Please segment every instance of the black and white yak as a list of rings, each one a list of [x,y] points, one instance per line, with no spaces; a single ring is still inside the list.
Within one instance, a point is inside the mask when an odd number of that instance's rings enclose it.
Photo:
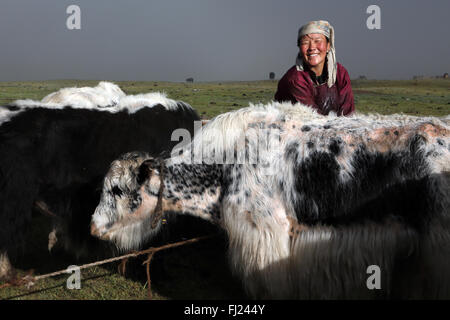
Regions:
[[[91,216],[99,200],[102,180],[112,161],[125,152],[132,150],[143,150],[154,156],[171,149],[178,141],[171,141],[173,131],[181,128],[193,133],[195,120],[199,120],[198,114],[187,103],[172,100],[159,92],[135,95],[122,96],[113,107],[102,95],[107,91],[103,90],[95,97],[95,91],[80,88],[91,93],[85,100],[75,99],[75,103],[66,106],[55,102],[39,102],[28,100],[22,100],[0,108],[0,278],[11,277],[11,265],[19,252],[23,252],[26,231],[30,224],[32,210],[36,204],[45,204],[42,210],[49,210],[58,216],[58,228],[62,228],[70,240],[66,245],[79,251],[90,250],[91,241],[99,240],[90,236],[89,227]],[[102,101],[106,104],[100,108],[96,105],[96,101]],[[70,99],[70,95],[60,100],[67,104]],[[110,101],[116,100],[116,95],[112,95]],[[58,92],[71,92],[64,89]]]
[[[183,151],[176,149],[170,159],[150,158],[131,161],[128,154],[113,162],[105,179],[100,202],[92,218],[91,233],[126,250],[135,249],[162,229],[161,219],[176,214],[194,215],[218,225],[226,231],[229,239],[229,262],[234,273],[239,276],[251,297],[276,299],[289,298],[328,299],[450,298],[450,118],[416,117],[401,115],[355,115],[351,117],[322,117],[303,105],[275,104],[253,106],[221,115],[210,121]]]

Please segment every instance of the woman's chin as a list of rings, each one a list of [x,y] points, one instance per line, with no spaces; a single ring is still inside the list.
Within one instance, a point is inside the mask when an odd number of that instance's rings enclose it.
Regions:
[[[322,62],[323,64],[323,59],[312,57],[314,58],[310,58],[305,62],[311,67],[316,67],[320,65]]]

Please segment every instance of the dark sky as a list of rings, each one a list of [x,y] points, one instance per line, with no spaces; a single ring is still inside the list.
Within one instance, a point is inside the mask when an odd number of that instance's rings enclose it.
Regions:
[[[71,0],[0,0],[0,81],[67,79],[182,81],[191,76],[197,81],[253,80],[267,79],[272,70],[278,79],[294,63],[297,52],[296,41],[298,28],[308,21],[321,19],[329,21],[335,27],[337,60],[345,66],[353,78],[363,75],[373,79],[409,79],[415,75],[432,76],[450,72],[450,0],[392,0],[388,1],[344,0],[173,0]],[[381,30],[369,30],[366,25],[367,7],[376,3],[381,9]],[[81,8],[81,30],[68,30],[66,26],[68,15],[65,10],[72,3]]]

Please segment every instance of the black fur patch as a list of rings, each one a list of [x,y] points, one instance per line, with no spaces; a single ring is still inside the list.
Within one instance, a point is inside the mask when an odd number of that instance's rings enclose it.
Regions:
[[[79,238],[85,237],[87,243],[91,238],[88,234],[90,218],[99,201],[86,201],[86,194],[99,195],[92,182],[99,176],[104,177],[112,161],[118,159],[120,155],[133,150],[144,150],[155,157],[165,150],[171,150],[176,143],[171,141],[171,133],[178,128],[186,128],[193,134],[193,122],[200,119],[196,112],[187,108],[168,111],[163,105],[157,105],[152,108],[144,108],[132,114],[125,111],[111,113],[107,111],[66,108],[62,109],[34,108],[25,110],[0,126],[0,190],[0,251],[5,250],[12,255],[23,243],[26,227],[30,221],[33,204],[40,197],[39,193],[48,195],[59,221],[66,224],[65,233],[73,235],[79,234]],[[72,192],[80,186],[85,186],[83,191]],[[18,106],[9,106],[8,110],[18,110]],[[56,193],[58,197],[49,196]],[[66,231],[73,228],[73,232]]]
[[[302,125],[301,131],[303,132],[307,132],[311,130],[311,127],[306,125],[304,125],[303,127]]]
[[[17,111],[21,109],[21,108],[15,105],[6,105],[8,106],[3,106],[10,111]]]
[[[114,186],[111,190],[112,194],[115,196],[119,196],[119,197],[123,195],[123,193],[118,186]]]
[[[423,141],[420,136],[412,139],[410,145],[410,149],[404,152],[383,154],[377,153],[369,153],[363,144],[354,154],[351,162],[354,169],[352,180],[343,183],[339,178],[340,167],[333,154],[321,152],[314,152],[296,167],[294,172],[297,177],[296,184],[296,191],[302,195],[296,206],[297,219],[307,224],[324,223],[345,223],[357,220],[369,219],[378,221],[394,216],[418,228],[424,227],[423,223],[434,213],[430,208],[430,198],[432,194],[427,176],[428,169],[419,147]]]
[[[138,172],[136,179],[137,184],[140,186],[145,182],[146,182],[149,177],[150,177],[152,170],[149,166],[149,164],[145,162],[139,167]]]
[[[329,145],[329,150],[335,155],[339,155],[339,154],[341,151],[341,147],[343,142],[341,138],[338,137],[336,138],[331,139],[331,141]]]
[[[142,203],[142,199],[140,195],[137,191],[134,191],[130,196],[130,213],[133,213],[141,204]]]
[[[297,162],[298,158],[298,150],[299,146],[300,146],[298,142],[294,142],[286,146],[285,154],[284,156],[286,160],[290,160],[294,162],[294,163]]]

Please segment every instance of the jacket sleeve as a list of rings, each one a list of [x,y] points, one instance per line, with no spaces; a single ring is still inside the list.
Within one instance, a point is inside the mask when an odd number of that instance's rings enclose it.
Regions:
[[[301,78],[296,78],[290,77],[286,78],[279,82],[277,91],[275,95],[275,101],[281,102],[286,101],[290,101],[291,103],[295,103],[299,102],[305,105],[311,106],[315,106],[314,98],[310,88],[307,84],[305,80]]]
[[[346,69],[341,66],[341,79],[338,90],[339,97],[340,111],[340,115],[349,115],[354,112],[355,108],[354,102],[354,98],[349,75]]]

